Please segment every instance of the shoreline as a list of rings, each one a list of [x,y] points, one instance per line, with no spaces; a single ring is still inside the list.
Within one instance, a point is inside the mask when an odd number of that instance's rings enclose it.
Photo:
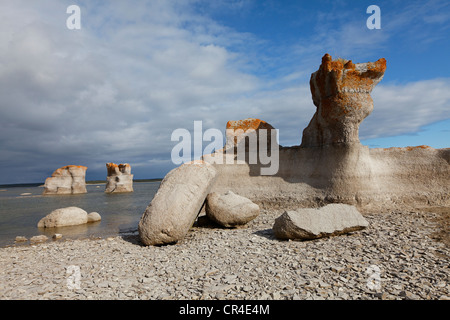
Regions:
[[[312,300],[333,299],[345,300],[368,299],[420,299],[450,299],[449,266],[450,249],[447,245],[432,238],[439,228],[440,213],[420,211],[398,211],[363,215],[370,222],[367,229],[345,235],[308,241],[282,241],[275,239],[271,229],[275,218],[284,210],[269,210],[263,209],[258,217],[249,223],[247,228],[225,229],[211,225],[203,226],[194,225],[184,239],[177,244],[158,247],[146,247],[141,245],[136,231],[109,238],[49,241],[40,244],[0,248],[0,282],[3,288],[0,294],[0,299],[122,299],[150,299],[154,300],[173,299],[205,300],[214,299]],[[68,281],[71,268],[78,268],[80,277],[78,288],[68,288]],[[379,278],[379,283],[371,281]]]

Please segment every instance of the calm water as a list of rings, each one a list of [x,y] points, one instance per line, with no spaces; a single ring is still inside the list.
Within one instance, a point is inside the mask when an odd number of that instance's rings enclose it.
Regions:
[[[124,233],[137,231],[137,225],[143,213],[155,194],[160,184],[159,182],[141,182],[133,184],[134,192],[121,194],[104,194],[105,185],[87,185],[88,194],[74,195],[42,196],[43,187],[15,187],[0,189],[0,247],[14,244],[15,236],[24,236],[28,238],[37,235],[45,234],[50,237],[55,233],[60,233],[67,238],[103,237],[116,235]],[[55,209],[62,208],[71,206],[80,207],[89,213],[95,211],[99,213],[103,219],[99,222],[79,226],[47,229],[37,228],[38,221]],[[32,195],[20,195],[29,193]]]

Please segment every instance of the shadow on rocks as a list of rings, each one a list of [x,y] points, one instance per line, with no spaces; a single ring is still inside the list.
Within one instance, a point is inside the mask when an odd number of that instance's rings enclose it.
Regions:
[[[270,229],[265,229],[256,231],[252,234],[254,234],[261,237],[271,240],[273,240],[280,241],[280,240],[276,238],[272,229],[273,228],[268,228]]]

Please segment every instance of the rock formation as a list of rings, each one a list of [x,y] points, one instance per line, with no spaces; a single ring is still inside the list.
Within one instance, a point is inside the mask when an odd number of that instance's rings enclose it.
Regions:
[[[131,173],[131,166],[128,164],[120,164],[118,165],[114,163],[106,163],[107,171],[107,179],[105,191],[107,193],[116,193],[133,192],[133,176]]]
[[[139,223],[138,228],[141,241],[146,245],[158,245],[174,243],[182,239],[187,233],[195,221],[216,178],[216,171],[214,167],[208,163],[199,160],[184,164],[168,173],[162,181],[156,194],[144,213]]]
[[[61,194],[79,194],[87,192],[86,188],[85,177],[87,167],[81,166],[68,165],[58,169],[53,172],[52,176],[46,179],[45,184],[44,195]]]
[[[234,227],[244,225],[258,216],[260,212],[260,207],[250,200],[244,197],[235,194],[231,191],[229,191],[224,194],[212,193],[207,196],[206,201],[206,208],[205,206],[206,215],[209,219],[225,227]]]
[[[88,214],[85,210],[77,207],[69,207],[65,208],[56,209],[39,221],[37,227],[42,228],[53,228],[85,224],[89,222],[96,222],[101,220],[100,215],[96,212]]]
[[[373,111],[373,102],[370,93],[383,76],[386,69],[386,62],[383,58],[375,62],[356,64],[343,59],[334,60],[326,53],[318,71],[312,74],[310,83],[313,100],[317,110],[303,134],[301,146],[283,147],[278,145],[276,135],[266,135],[277,131],[265,121],[251,118],[227,123],[227,140],[223,149],[202,157],[202,161],[182,165],[167,174],[154,198],[144,213],[139,224],[139,232],[142,242],[147,245],[173,243],[183,238],[195,220],[208,194],[206,214],[227,227],[235,224],[233,200],[222,206],[223,194],[231,190],[264,208],[296,209],[303,207],[319,207],[331,203],[354,204],[361,212],[391,210],[397,206],[404,208],[431,205],[450,205],[450,149],[434,149],[426,146],[383,149],[370,149],[359,142],[358,132],[360,123]],[[365,227],[367,221],[360,217],[359,212],[342,205],[336,205],[314,210],[287,211],[274,224],[274,232],[281,238],[314,238],[342,233]],[[261,161],[260,153],[265,145],[273,157],[275,171],[263,174],[262,169],[269,162]],[[223,214],[219,220],[215,213],[214,202]],[[253,160],[254,152],[258,161]]]
[[[370,94],[375,86],[382,80],[386,67],[386,60],[382,58],[375,62],[353,64],[351,60],[338,59],[333,61],[331,56],[327,54],[322,59],[322,63],[318,71],[312,74],[310,82],[313,103],[317,108],[316,112],[308,126],[303,132],[302,147],[320,147],[325,145],[342,143],[346,144],[359,143],[359,125],[373,110],[373,101]]]
[[[204,155],[203,160],[214,165],[217,171],[217,179],[212,188],[212,192],[223,193],[230,190],[248,198],[263,208],[281,208],[316,207],[331,203],[345,203],[357,206],[360,211],[389,210],[397,206],[412,207],[431,205],[450,205],[450,149],[434,149],[428,146],[381,149],[370,149],[359,142],[358,132],[360,123],[368,116],[374,107],[370,93],[383,76],[386,66],[384,58],[374,62],[358,64],[342,59],[334,60],[327,54],[322,59],[322,63],[318,71],[312,74],[310,83],[313,101],[317,110],[303,134],[301,145],[290,147],[279,146],[279,167],[276,173],[271,175],[261,175],[261,163],[254,164],[248,161],[216,162],[223,149],[211,155]],[[227,127],[239,126],[239,122],[230,122]],[[226,148],[233,144],[228,138]]]
[[[275,221],[273,228],[275,236],[280,239],[305,240],[309,240],[324,237],[338,235],[363,229],[368,226],[368,222],[358,211],[354,206],[342,204],[331,204],[317,209],[311,208],[304,208],[293,211],[286,211],[279,217]]]
[[[269,150],[271,145],[271,136],[272,130],[277,131],[273,126],[262,120],[253,118],[246,118],[248,119],[234,121],[232,120],[227,122],[226,129],[226,142],[225,149],[232,149],[236,153],[242,144],[243,150],[257,152],[257,145],[260,140],[260,132],[263,132],[267,139],[267,150]]]

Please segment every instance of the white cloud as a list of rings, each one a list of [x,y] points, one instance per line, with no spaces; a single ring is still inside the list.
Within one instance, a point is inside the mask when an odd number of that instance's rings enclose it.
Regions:
[[[360,128],[360,135],[361,139],[368,139],[380,137],[386,137],[415,132],[419,131],[425,125],[448,118],[450,110],[450,78],[440,79],[420,81],[404,84],[393,84],[387,85],[379,84],[372,93],[374,104],[374,111],[362,124]]]
[[[280,130],[281,145],[298,145],[301,141],[301,134],[315,111],[309,90],[309,74],[317,69],[324,51],[323,41],[348,52],[370,46],[370,41],[363,32],[350,23],[329,34],[323,33],[314,41],[305,42],[303,46],[274,48],[269,55],[259,50],[270,45],[253,35],[237,32],[195,12],[192,5],[198,1],[169,1],[105,2],[80,1],[83,28],[78,31],[68,30],[65,25],[66,7],[72,3],[47,0],[36,2],[18,1],[2,2],[0,12],[0,97],[0,166],[8,169],[0,183],[41,181],[57,167],[69,164],[81,164],[89,166],[88,174],[96,170],[102,178],[105,162],[129,162],[142,174],[140,178],[161,176],[171,167],[170,152],[174,144],[169,138],[176,127],[193,130],[193,120],[203,120],[204,130],[212,127],[225,130],[226,121],[254,117],[267,121]],[[360,134],[366,138],[417,130],[423,125],[444,117],[449,104],[448,79],[402,85],[380,85],[374,90],[375,111],[363,124]],[[250,8],[254,2],[235,1],[229,4],[232,11]],[[268,79],[264,69],[256,69],[265,66],[280,70],[279,77]],[[345,36],[352,33],[359,41],[347,41]]]

